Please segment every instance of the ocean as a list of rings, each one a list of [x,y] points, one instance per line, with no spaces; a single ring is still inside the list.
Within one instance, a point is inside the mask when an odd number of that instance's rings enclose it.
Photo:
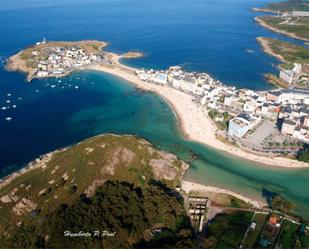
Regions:
[[[121,79],[102,73],[91,71],[78,72],[61,79],[34,80],[30,83],[26,82],[23,74],[5,71],[4,67],[6,59],[24,48],[44,38],[48,40],[74,40],[95,39],[110,42],[108,50],[119,53],[135,50],[145,52],[145,58],[124,61],[124,63],[137,67],[164,69],[173,65],[181,65],[187,70],[204,71],[227,84],[259,90],[266,90],[272,87],[263,78],[263,73],[276,72],[277,60],[263,53],[255,39],[258,36],[280,37],[298,43],[298,41],[269,32],[256,24],[252,18],[260,13],[250,12],[251,7],[262,6],[268,1],[224,0],[219,2],[212,0],[173,0],[169,1],[115,0],[62,1],[40,0],[1,0],[0,5],[0,31],[2,35],[0,42],[0,107],[10,107],[5,110],[0,109],[0,176],[4,176],[21,167],[26,163],[44,153],[79,142],[88,137],[103,133],[132,134],[146,138],[162,149],[169,150],[188,162],[194,154],[198,156],[187,173],[186,179],[205,184],[224,187],[261,200],[265,193],[274,192],[279,193],[297,204],[297,212],[309,218],[309,170],[272,168],[259,165],[227,155],[194,142],[186,141],[182,136],[175,117],[167,103],[157,95],[140,91]],[[11,116],[11,121],[4,120]]]

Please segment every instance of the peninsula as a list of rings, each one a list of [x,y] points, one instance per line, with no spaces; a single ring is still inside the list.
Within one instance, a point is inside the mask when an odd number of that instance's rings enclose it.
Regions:
[[[308,78],[309,60],[309,50],[306,46],[306,43],[303,45],[267,37],[258,37],[257,39],[265,52],[275,57],[283,63],[277,67],[280,71],[279,75],[271,74],[269,73],[265,75],[267,80],[271,83],[283,88],[294,87],[308,88],[309,82]],[[277,15],[272,15],[255,17],[255,21],[262,26],[275,32],[283,34],[293,38],[308,42],[309,36],[309,5],[307,1],[301,0],[288,0],[286,1],[270,4],[264,9],[253,9],[256,11],[261,11],[273,13]]]
[[[144,139],[129,135],[106,134],[90,138],[72,146],[45,155],[28,164],[28,167],[4,179],[0,185],[0,232],[1,248],[56,248],[60,246],[66,248],[101,248],[102,244],[106,248],[169,248],[173,249],[206,248],[209,243],[235,248],[242,244],[248,249],[265,237],[271,221],[276,218],[276,225],[272,229],[277,232],[271,235],[272,243],[286,243],[286,230],[295,235],[290,243],[301,240],[302,244],[307,245],[308,233],[296,234],[298,228],[308,229],[305,224],[300,224],[300,218],[290,214],[294,206],[279,195],[272,198],[272,209],[265,203],[255,201],[228,190],[193,183],[181,180],[189,165],[174,155],[160,150]],[[256,225],[256,232],[252,232],[248,227]],[[204,227],[208,227],[206,233]],[[224,221],[224,226],[220,225]]]
[[[272,13],[272,15],[265,16],[255,17],[255,21],[259,23],[260,25],[273,31],[279,33],[298,39],[302,40],[307,41],[309,40],[309,5],[308,1],[304,0],[285,0],[287,1],[273,3],[269,4],[264,8],[253,8],[254,11],[265,12]]]
[[[140,70],[126,66],[120,63],[122,56],[114,53],[96,50],[100,57],[99,61],[85,65],[75,66],[62,74],[57,75],[57,77],[66,75],[74,70],[96,70],[115,75],[130,82],[139,88],[159,94],[171,105],[177,116],[181,127],[186,137],[230,154],[250,160],[262,165],[268,165],[282,167],[309,167],[308,163],[290,159],[302,151],[303,142],[309,141],[306,126],[307,119],[301,118],[309,114],[307,103],[309,92],[297,89],[285,91],[256,92],[246,89],[236,89],[230,86],[226,86],[205,73],[187,72],[176,66],[166,70]],[[35,62],[32,58],[30,66],[28,57],[21,56],[26,52],[38,51],[35,56],[40,56],[40,44],[11,57],[8,63],[8,70],[20,70],[28,74],[36,70],[36,75],[28,75],[28,79],[35,77],[53,77],[53,65],[65,69],[63,61],[70,60],[83,60],[79,53],[85,54],[84,49],[69,46],[65,48],[60,46],[67,43],[47,42],[43,47],[48,47],[49,54],[46,60]],[[297,110],[299,121],[295,122],[293,117],[286,111],[295,101],[303,104],[297,105]],[[274,126],[278,118],[284,121],[280,131]],[[37,69],[42,64],[47,64],[44,68]],[[294,133],[300,126],[302,130],[298,133]],[[106,43],[96,42],[103,47]],[[80,42],[75,44],[84,44],[88,42]],[[64,53],[63,57],[57,53]],[[39,73],[43,70],[45,74]]]
[[[111,64],[110,53],[103,52],[103,48],[109,44],[105,42],[90,40],[86,41],[70,42],[67,41],[63,42],[48,42],[48,44],[45,39],[43,41],[37,42],[35,46],[30,47],[9,58],[7,65],[7,70],[20,71],[27,74],[27,80],[30,81],[35,78],[56,77],[62,77],[66,76],[72,72],[78,70],[87,69],[87,67],[99,64]],[[144,55],[139,52],[130,52],[121,56],[122,58],[129,59],[141,57]]]

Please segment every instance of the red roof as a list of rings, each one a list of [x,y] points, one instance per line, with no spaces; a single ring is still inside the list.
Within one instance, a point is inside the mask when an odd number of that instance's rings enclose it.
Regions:
[[[275,225],[277,224],[277,218],[275,216],[271,216],[273,217],[270,217],[269,222],[270,224]]]

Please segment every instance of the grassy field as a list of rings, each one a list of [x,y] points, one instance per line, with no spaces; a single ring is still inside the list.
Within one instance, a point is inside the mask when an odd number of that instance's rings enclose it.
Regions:
[[[271,51],[273,53],[282,56],[286,62],[290,63],[301,63],[305,64],[309,63],[309,49],[307,49],[301,46],[296,45],[276,39],[263,37],[262,39],[266,42],[268,47]]]
[[[293,17],[287,22],[283,18],[275,16],[264,16],[258,18],[262,20],[263,21],[268,25],[276,29],[284,31],[290,33],[294,34],[299,37],[306,39],[309,39],[309,17],[303,17],[299,18]]]
[[[293,248],[294,245],[297,238],[297,231],[299,227],[300,226],[289,221],[285,221],[281,231],[279,237],[277,244],[281,246],[281,248]]]
[[[108,180],[117,180],[129,182],[142,187],[152,179],[160,180],[168,186],[173,188],[179,184],[186,167],[184,163],[178,160],[176,156],[158,150],[146,141],[132,136],[122,136],[107,135],[94,137],[60,152],[55,153],[44,168],[38,168],[30,170],[14,179],[9,185],[5,186],[0,189],[0,199],[6,197],[12,199],[7,203],[0,202],[0,233],[6,233],[15,227],[11,225],[20,222],[31,222],[31,213],[22,208],[22,214],[18,215],[13,211],[20,202],[22,198],[26,198],[36,205],[34,211],[43,217],[64,203],[72,205],[81,194],[85,194],[90,195],[94,193],[96,188]]]
[[[279,11],[292,11],[294,10],[309,11],[309,2],[306,0],[288,0],[284,1],[275,3],[270,3],[272,4],[267,5],[266,9],[267,9],[275,11],[281,10]]]
[[[247,238],[246,239],[243,245],[244,245],[244,248],[253,248],[257,239],[258,239],[259,235],[264,224],[268,215],[266,214],[255,214],[252,219],[252,220],[256,222],[256,226],[255,230],[248,232]]]

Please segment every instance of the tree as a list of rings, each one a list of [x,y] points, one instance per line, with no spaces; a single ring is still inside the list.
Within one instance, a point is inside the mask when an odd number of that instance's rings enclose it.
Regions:
[[[271,206],[273,210],[277,210],[283,213],[285,213],[290,212],[294,207],[295,209],[295,204],[287,200],[283,197],[280,195],[276,195],[272,198],[271,205]]]

